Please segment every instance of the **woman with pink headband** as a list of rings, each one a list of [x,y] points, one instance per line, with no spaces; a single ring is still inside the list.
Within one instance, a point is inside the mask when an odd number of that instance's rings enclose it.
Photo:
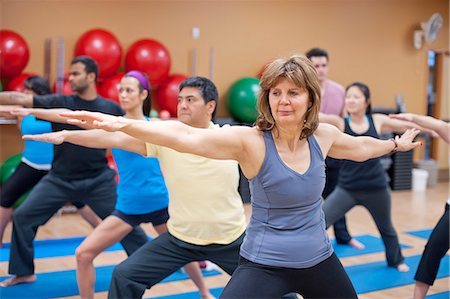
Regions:
[[[77,280],[81,298],[94,298],[95,272],[93,261],[101,252],[123,239],[134,227],[144,223],[151,223],[158,235],[167,231],[166,223],[169,217],[168,212],[168,192],[160,168],[158,160],[154,158],[147,158],[135,153],[112,147],[112,154],[117,165],[119,176],[119,181],[117,189],[117,200],[115,209],[79,246],[76,251],[77,269]],[[151,89],[147,76],[137,71],[130,71],[121,79],[119,93],[120,105],[125,111],[125,118],[150,121],[148,117],[151,106]],[[66,142],[94,148],[104,148],[109,146],[108,137],[103,130],[95,129],[91,130],[61,131],[54,133],[52,138],[46,141],[58,144]],[[205,286],[198,263],[194,262],[185,266],[186,271],[199,289],[202,298],[209,299],[214,298]]]

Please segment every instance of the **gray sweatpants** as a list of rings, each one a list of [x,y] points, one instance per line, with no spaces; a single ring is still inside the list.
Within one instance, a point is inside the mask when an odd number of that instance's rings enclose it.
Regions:
[[[244,234],[232,243],[226,245],[214,244],[202,246],[188,243],[176,238],[169,233],[164,233],[153,240],[148,242],[127,259],[117,266],[113,272],[108,298],[141,298],[145,290],[160,282],[162,280],[188,263],[195,261],[209,260],[216,264],[226,272],[231,275],[238,266],[240,246],[244,238]]]
[[[386,254],[386,258],[389,266],[394,267],[402,263],[404,259],[401,252],[397,235],[392,223],[391,216],[391,198],[390,189],[386,188],[377,190],[355,191],[350,191],[337,186],[324,203],[323,210],[325,214],[326,224],[327,228],[332,225],[346,214],[351,209],[357,205],[362,205],[367,209],[373,218],[380,233],[385,246]]]

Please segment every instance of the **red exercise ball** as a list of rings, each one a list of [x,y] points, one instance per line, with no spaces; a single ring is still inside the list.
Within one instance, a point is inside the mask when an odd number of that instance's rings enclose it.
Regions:
[[[124,73],[120,73],[108,78],[100,85],[99,92],[100,95],[105,98],[113,101],[119,104],[120,105],[119,95],[120,81],[124,75]]]
[[[99,67],[99,77],[102,78],[108,77],[116,73],[120,66],[122,57],[122,49],[116,37],[110,32],[103,29],[92,29],[92,30],[85,32],[78,40],[75,46],[75,56],[86,55],[94,59],[97,63]]]
[[[23,73],[17,76],[16,76],[9,81],[7,85],[5,90],[8,91],[12,91],[23,92],[25,91],[24,86],[24,82],[28,77],[33,76],[36,74],[27,73]]]
[[[174,74],[169,76],[166,80],[163,81],[156,91],[155,97],[160,111],[165,110],[169,112],[171,117],[176,117],[177,115],[178,96],[179,92],[179,86],[181,82],[187,79],[187,75],[178,74]]]
[[[64,74],[64,78],[62,90],[61,94],[66,95],[70,95],[74,93],[71,88],[70,84],[68,80],[69,75],[70,74],[66,73]],[[56,92],[56,81],[53,85],[53,89],[52,89],[55,94]]]
[[[146,73],[153,87],[158,86],[162,81],[166,79],[170,71],[171,61],[169,52],[165,46],[156,40],[148,39],[143,39],[137,41],[131,45],[126,54],[125,61],[125,67],[127,71],[136,70]]]
[[[29,49],[27,44],[25,40],[17,33],[13,31],[9,30],[0,30],[0,78],[11,78],[18,75],[23,71],[27,64],[29,60]]]

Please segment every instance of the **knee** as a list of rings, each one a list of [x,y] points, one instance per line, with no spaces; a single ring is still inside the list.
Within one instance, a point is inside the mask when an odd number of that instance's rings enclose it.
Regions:
[[[30,218],[27,210],[19,207],[19,208],[14,211],[13,216],[13,222],[16,226],[18,225],[21,227],[25,226],[28,224],[30,224]]]
[[[76,250],[75,254],[77,263],[80,264],[92,263],[94,258],[95,258],[95,255],[87,249],[82,247],[78,247]]]

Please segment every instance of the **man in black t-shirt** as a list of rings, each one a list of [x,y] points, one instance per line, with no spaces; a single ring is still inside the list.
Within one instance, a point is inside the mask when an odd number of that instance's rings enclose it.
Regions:
[[[70,200],[82,201],[89,205],[101,219],[106,217],[114,210],[116,198],[115,172],[108,167],[104,149],[89,148],[68,143],[63,143],[54,147],[54,157],[51,170],[33,189],[26,200],[14,213],[9,268],[9,273],[15,276],[0,283],[2,287],[23,283],[35,281],[33,254],[34,250],[33,243],[38,227],[47,222],[57,210]],[[86,56],[78,56],[71,63],[69,81],[74,95],[59,95],[34,96],[16,92],[0,92],[0,105],[18,105],[39,108],[61,108],[73,110],[83,110],[96,111],[114,115],[124,115],[123,110],[115,103],[98,96],[96,90],[96,83],[98,68],[94,60]],[[139,228],[132,231],[121,243],[129,255],[147,241],[145,233]],[[43,118],[52,121],[52,131],[81,129],[79,127],[56,121],[65,121],[49,109],[47,114],[43,114]]]

